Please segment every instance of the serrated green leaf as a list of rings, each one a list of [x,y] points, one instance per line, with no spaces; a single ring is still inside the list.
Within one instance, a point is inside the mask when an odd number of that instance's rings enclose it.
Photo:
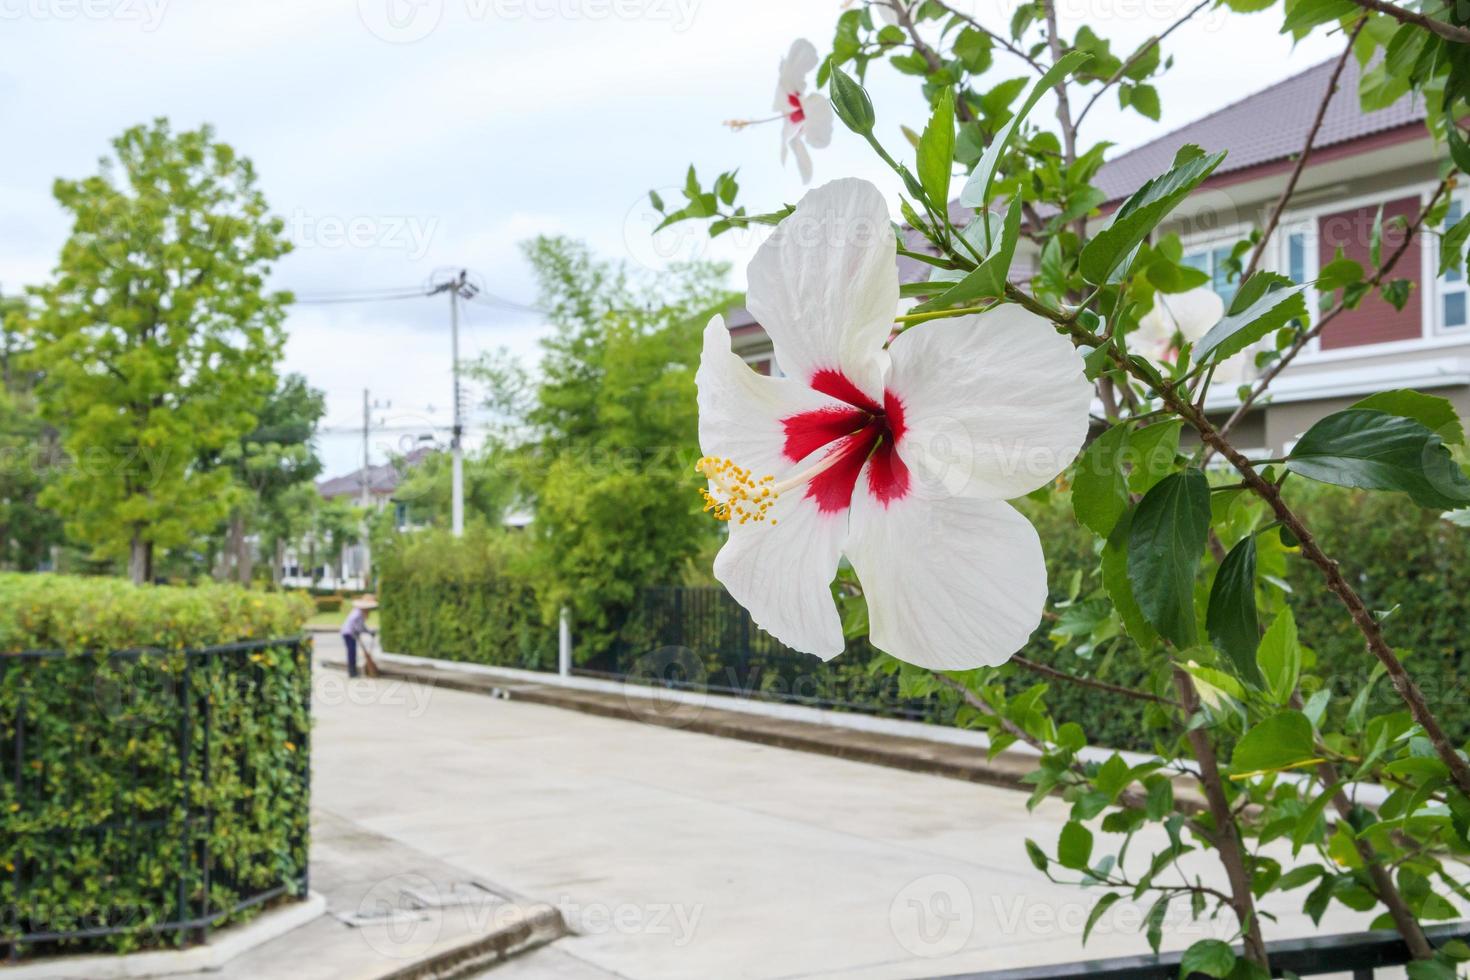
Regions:
[[[1017,197],[1011,200],[995,250],[976,268],[939,296],[915,307],[909,312],[917,313],[969,305],[979,299],[1004,297],[1007,279],[1019,235],[1021,216],[1021,200]]]
[[[1181,955],[1179,976],[1186,979],[1195,974],[1200,974],[1217,978],[1227,978],[1237,963],[1236,954],[1230,945],[1220,940],[1206,939],[1194,943]]]
[[[954,156],[955,134],[954,126],[955,116],[953,88],[945,87],[936,100],[930,119],[924,130],[917,147],[916,164],[919,179],[931,204],[941,213],[947,208]]]
[[[1080,270],[1088,282],[1105,284],[1114,270],[1183,199],[1209,176],[1225,157],[1224,151],[1206,156],[1198,147],[1186,146],[1177,154],[1174,167],[1164,174],[1150,180],[1124,202],[1115,214],[1112,222],[1084,245],[1080,259]]]
[[[1230,764],[1231,774],[1237,777],[1294,768],[1316,760],[1314,733],[1310,722],[1301,711],[1288,710],[1269,717],[1248,730],[1235,747]]]
[[[1205,547],[1210,517],[1209,485],[1202,472],[1195,469],[1166,476],[1145,495],[1134,510],[1128,541],[1128,578],[1140,610],[1158,633],[1182,649],[1195,645],[1197,633],[1193,596],[1194,579]]]
[[[1268,291],[1240,312],[1227,315],[1210,329],[1194,347],[1194,361],[1200,364],[1222,361],[1245,349],[1295,319],[1304,318],[1308,311],[1303,293],[1308,287],[1308,283]]]
[[[1329,415],[1308,429],[1287,457],[1286,469],[1318,482],[1364,489],[1406,492],[1416,503],[1429,508],[1453,510],[1470,502],[1470,480],[1454,461],[1441,438],[1416,420],[1375,410],[1353,408]]]
[[[1248,535],[1232,548],[1218,570],[1211,590],[1206,617],[1207,632],[1213,644],[1228,657],[1238,676],[1249,685],[1259,684],[1261,678],[1256,665],[1256,653],[1261,638],[1255,593],[1256,545],[1254,536]]]
[[[1131,510],[1125,510],[1118,520],[1104,547],[1101,562],[1101,572],[1104,588],[1113,602],[1128,633],[1140,646],[1149,647],[1158,641],[1158,635],[1143,614],[1133,594],[1128,575],[1128,552],[1127,545],[1130,533],[1132,514]]]
[[[1063,826],[1058,840],[1057,861],[1065,867],[1074,870],[1087,871],[1093,845],[1093,835],[1085,825],[1076,821],[1071,821]]]
[[[1297,686],[1302,660],[1302,653],[1294,617],[1292,610],[1288,607],[1278,614],[1260,641],[1255,660],[1272,700],[1279,705],[1287,703]]]
[[[1124,467],[1128,445],[1129,427],[1123,423],[1111,427],[1091,443],[1078,460],[1072,487],[1072,501],[1074,513],[1079,522],[1104,538],[1110,534],[1129,502],[1127,476]]]
[[[1464,445],[1465,435],[1462,424],[1452,403],[1443,397],[1429,395],[1410,389],[1396,389],[1375,394],[1361,400],[1349,407],[1356,409],[1365,409],[1381,411],[1393,415],[1417,420],[1448,445]]]
[[[1110,892],[1103,895],[1092,908],[1085,924],[1082,939],[1083,945],[1087,942],[1091,932],[1101,918],[1121,897],[1120,893]]]

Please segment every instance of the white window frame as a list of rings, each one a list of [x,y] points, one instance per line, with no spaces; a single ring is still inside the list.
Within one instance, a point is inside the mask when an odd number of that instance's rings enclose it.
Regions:
[[[1433,283],[1433,289],[1424,292],[1433,292],[1429,315],[1432,321],[1435,336],[1470,342],[1470,276],[1462,263],[1460,268],[1461,282],[1449,285],[1438,273],[1442,251],[1444,226],[1430,230],[1428,236],[1434,243],[1433,247],[1424,250],[1429,253],[1426,271],[1428,278],[1424,281]],[[1444,297],[1453,293],[1460,293],[1466,297],[1467,322],[1457,326],[1447,326],[1444,321]],[[1470,192],[1459,190],[1452,195],[1452,200],[1460,206],[1462,218],[1470,213]]]
[[[1198,232],[1180,237],[1181,250],[1182,256],[1194,252],[1212,252],[1216,249],[1231,247],[1250,233],[1251,225],[1239,223],[1207,232]],[[1240,284],[1238,280],[1234,285],[1238,288]],[[1207,288],[1212,283],[1206,283]]]
[[[1275,233],[1268,255],[1273,255],[1271,269],[1290,278],[1290,238],[1295,235],[1301,235],[1304,240],[1304,253],[1303,274],[1306,281],[1311,282],[1318,277],[1320,270],[1320,255],[1319,224],[1316,217],[1308,218],[1294,214],[1288,217],[1284,216]],[[1309,285],[1304,294],[1308,310],[1313,312],[1313,319],[1319,309],[1320,295],[1315,285]],[[1309,359],[1320,352],[1319,337],[1313,337],[1299,355],[1298,359]]]
[[[1388,354],[1470,345],[1470,330],[1456,329],[1443,334],[1437,329],[1439,293],[1437,271],[1437,235],[1430,235],[1421,229],[1421,267],[1417,290],[1420,312],[1421,335],[1415,339],[1386,341],[1343,348],[1323,350],[1315,338],[1294,361],[1298,364],[1319,364],[1379,357]],[[1438,186],[1437,182],[1425,181],[1346,198],[1326,199],[1309,206],[1292,210],[1283,215],[1282,227],[1308,226],[1310,240],[1316,245],[1320,218],[1324,215],[1371,206],[1404,197],[1414,196],[1421,210]],[[1281,240],[1275,248],[1279,263],[1285,259],[1285,236],[1278,233]],[[1314,294],[1310,301],[1314,322],[1320,311]],[[1316,266],[1320,261],[1320,248],[1309,255],[1310,264]],[[1277,271],[1285,271],[1284,265],[1278,264]]]

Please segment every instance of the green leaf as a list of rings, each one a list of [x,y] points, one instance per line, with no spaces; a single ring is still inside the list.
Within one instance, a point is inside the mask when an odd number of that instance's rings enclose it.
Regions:
[[[1470,213],[1468,213],[1444,233],[1441,240],[1439,269],[1437,274],[1444,276],[1456,269],[1464,270],[1466,266],[1466,245],[1470,238]]]
[[[1092,908],[1085,924],[1082,939],[1083,945],[1087,942],[1091,932],[1101,918],[1121,897],[1120,893],[1110,892],[1103,895]]]
[[[965,27],[955,39],[952,48],[954,54],[971,74],[981,74],[988,69],[992,61],[992,42],[989,35],[972,27]]]
[[[1160,98],[1156,89],[1152,85],[1140,84],[1132,87],[1128,97],[1128,105],[1150,120],[1157,122],[1160,118],[1161,112]]]
[[[875,116],[871,100],[863,87],[843,70],[834,66],[831,73],[831,99],[835,113],[848,128],[859,135],[871,135],[875,122]]]
[[[979,299],[1004,297],[1007,277],[1019,236],[1021,216],[1020,197],[1013,197],[1001,230],[1000,239],[992,253],[974,270],[939,296],[915,306],[910,312],[917,313],[968,305]]]
[[[1129,439],[1128,452],[1130,465],[1129,486],[1134,493],[1144,494],[1173,469],[1178,450],[1182,422],[1176,419],[1152,424],[1133,431]]]
[[[1193,469],[1165,477],[1144,496],[1134,511],[1128,542],[1128,579],[1142,612],[1158,633],[1182,649],[1196,644],[1197,631],[1193,597],[1194,580],[1205,546],[1210,518],[1210,494],[1207,480],[1201,471]]]
[[[1062,56],[1036,82],[1017,111],[995,135],[959,195],[959,203],[965,207],[984,208],[990,199],[990,188],[1001,159],[1017,129],[1042,95],[1059,84],[1075,69],[1090,59],[1091,55],[1084,52],[1072,51]]]
[[[1454,120],[1447,120],[1446,130],[1448,146],[1452,160],[1457,168],[1463,173],[1470,175],[1470,145],[1460,131],[1458,125]]]
[[[1213,644],[1229,658],[1238,676],[1249,684],[1256,685],[1261,680],[1256,665],[1257,648],[1260,642],[1260,629],[1255,595],[1256,545],[1254,536],[1248,535],[1233,547],[1219,567],[1211,590],[1206,617],[1207,631]]]
[[[1398,389],[1374,394],[1350,406],[1355,409],[1369,409],[1416,420],[1438,436],[1448,445],[1464,445],[1465,435],[1460,419],[1452,403],[1443,397],[1429,395],[1410,389]]]
[[[1232,313],[1216,323],[1194,347],[1194,362],[1201,364],[1222,361],[1255,343],[1295,319],[1303,318],[1308,314],[1304,294],[1307,284],[1277,289],[1269,289],[1246,308],[1237,313]],[[1240,288],[1242,292],[1255,283],[1263,274],[1257,273]]]
[[[1117,522],[1103,549],[1101,564],[1101,574],[1104,588],[1113,602],[1128,633],[1140,646],[1149,647],[1158,641],[1158,635],[1143,614],[1134,596],[1128,574],[1128,554],[1127,545],[1131,529],[1132,512],[1125,510]]]
[[[1301,666],[1302,654],[1297,628],[1291,608],[1287,607],[1279,613],[1260,641],[1255,659],[1273,701],[1279,705],[1287,703],[1297,686]]]
[[[1470,480],[1454,461],[1441,438],[1417,420],[1374,410],[1354,408],[1331,414],[1310,427],[1288,456],[1286,469],[1313,480],[1341,486],[1404,492],[1423,507],[1452,510],[1470,503]]]
[[[1083,871],[1087,870],[1093,847],[1093,835],[1085,825],[1076,821],[1070,821],[1063,827],[1059,837],[1057,856],[1058,862],[1068,869]]]
[[[1281,33],[1290,33],[1299,40],[1316,27],[1329,22],[1339,20],[1358,9],[1350,0],[1287,0],[1285,6],[1286,14]]]
[[[1226,978],[1234,968],[1237,960],[1235,953],[1230,945],[1220,940],[1206,939],[1194,943],[1183,954],[1180,961],[1179,976],[1186,979],[1195,973],[1217,978]]]
[[[1128,505],[1128,489],[1124,464],[1128,445],[1129,429],[1127,425],[1119,424],[1111,427],[1093,441],[1079,458],[1072,487],[1072,501],[1074,513],[1078,521],[1102,537],[1107,538]]]
[[[1112,221],[1084,246],[1080,258],[1080,270],[1088,282],[1104,284],[1112,272],[1184,198],[1209,176],[1225,157],[1224,151],[1207,156],[1197,147],[1189,145],[1180,150],[1170,171],[1147,182],[1118,209]]]
[[[1230,766],[1233,775],[1240,776],[1293,768],[1315,760],[1316,756],[1313,730],[1310,722],[1302,712],[1289,710],[1269,717],[1247,731],[1235,747]]]
[[[947,208],[954,157],[955,135],[954,127],[955,113],[953,88],[945,87],[936,100],[932,114],[918,144],[916,163],[919,179],[930,202],[940,214]]]

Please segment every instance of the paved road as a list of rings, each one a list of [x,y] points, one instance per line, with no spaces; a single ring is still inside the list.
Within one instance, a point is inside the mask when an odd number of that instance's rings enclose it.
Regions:
[[[1049,884],[1032,869],[1023,851],[1025,837],[1054,845],[1066,809],[1053,801],[1028,814],[1022,796],[1011,791],[742,742],[401,682],[346,679],[325,670],[317,681],[314,790],[316,806],[507,891],[560,904],[576,935],[493,972],[497,977],[758,978],[825,977],[906,978],[1139,952],[1141,908],[1119,902],[1099,925],[1085,951],[1079,937],[1093,897],[1074,888]],[[1271,937],[1361,928],[1367,918],[1337,911],[1318,931],[1284,897]],[[1213,932],[1172,916],[1167,943],[1178,948]],[[1208,862],[1198,863],[1208,881],[1218,877]]]

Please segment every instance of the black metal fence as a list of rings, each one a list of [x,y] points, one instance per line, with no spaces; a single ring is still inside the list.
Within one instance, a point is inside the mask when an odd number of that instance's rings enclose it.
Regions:
[[[1281,940],[1266,944],[1274,976],[1318,976],[1326,974],[1350,974],[1354,980],[1372,980],[1377,969],[1403,967],[1414,961],[1405,941],[1392,929]],[[1107,980],[1179,980],[1182,952],[1120,957],[1052,966],[1020,968],[935,977],[931,980]],[[1458,922],[1426,927],[1425,934],[1436,948],[1452,940],[1470,941],[1470,923]],[[1204,975],[1193,972],[1187,980],[1209,980]]]
[[[0,655],[0,944],[9,959],[64,952],[180,946],[205,940],[212,927],[279,899],[308,892],[311,640],[297,637],[173,651],[134,650],[92,655],[47,650]]]
[[[577,668],[579,674],[692,690],[911,719],[943,721],[941,706],[934,700],[904,696],[896,675],[873,670],[878,653],[865,639],[850,641],[843,655],[829,662],[785,646],[757,627],[749,615],[722,587],[663,587],[643,590],[612,647]]]

